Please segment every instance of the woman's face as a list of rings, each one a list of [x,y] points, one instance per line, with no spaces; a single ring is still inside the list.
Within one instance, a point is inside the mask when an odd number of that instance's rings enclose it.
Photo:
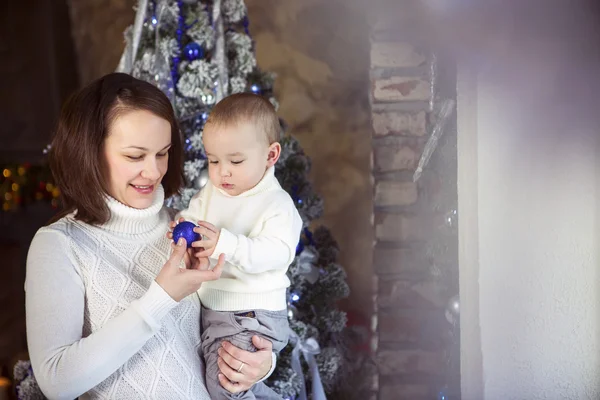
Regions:
[[[148,208],[152,204],[155,190],[160,183],[168,168],[168,151],[171,145],[171,127],[169,122],[145,110],[133,110],[125,113],[115,119],[110,128],[104,144],[104,154],[108,168],[108,178],[109,194],[118,201],[130,207],[138,209]]]

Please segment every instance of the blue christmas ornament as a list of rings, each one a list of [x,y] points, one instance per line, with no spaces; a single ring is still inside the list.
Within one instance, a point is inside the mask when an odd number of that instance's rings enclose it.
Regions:
[[[204,56],[204,51],[203,49],[198,43],[194,42],[190,42],[190,43],[186,45],[184,49],[184,53],[189,61],[193,61]]]
[[[184,221],[176,225],[173,231],[173,240],[176,244],[180,238],[185,238],[188,248],[190,248],[192,243],[201,239],[201,235],[192,230],[197,226],[193,223],[188,221]]]
[[[300,254],[304,249],[304,244],[302,240],[300,240],[297,246],[296,251],[296,255]]]

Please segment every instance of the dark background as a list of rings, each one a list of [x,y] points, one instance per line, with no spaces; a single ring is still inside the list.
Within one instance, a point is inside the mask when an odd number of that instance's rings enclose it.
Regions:
[[[43,150],[49,141],[55,120],[62,102],[79,85],[73,43],[71,36],[67,3],[62,0],[24,0],[1,2],[0,9],[0,122],[0,171],[2,165],[28,162],[35,165],[44,161]],[[12,376],[12,367],[17,359],[25,356],[26,349],[24,315],[24,295],[23,286],[25,271],[24,265],[27,249],[35,231],[53,215],[54,211],[47,202],[38,202],[14,212],[0,212],[0,376]]]

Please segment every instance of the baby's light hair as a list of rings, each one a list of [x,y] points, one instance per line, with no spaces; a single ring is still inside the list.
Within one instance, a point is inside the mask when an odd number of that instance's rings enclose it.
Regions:
[[[249,93],[238,93],[226,97],[216,104],[211,111],[205,125],[214,128],[242,123],[246,122],[257,126],[260,132],[264,132],[264,136],[269,145],[280,140],[281,127],[274,106],[267,100],[261,96]]]

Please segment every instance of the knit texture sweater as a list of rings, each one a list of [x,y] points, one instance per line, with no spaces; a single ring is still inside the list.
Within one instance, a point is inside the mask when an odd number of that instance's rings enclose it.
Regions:
[[[233,311],[253,309],[264,309],[274,311],[287,309],[286,290],[290,283],[286,274],[289,266],[294,260],[303,222],[292,199],[280,185],[271,166],[256,186],[236,196],[232,196],[214,185],[209,181],[201,191],[191,199],[188,209],[181,212],[180,216],[192,222],[206,221],[221,229],[219,238],[211,257],[215,263],[220,254],[224,254],[226,262],[220,279],[204,283],[199,290],[200,299],[204,307],[219,311]]]
[[[34,374],[43,392],[51,399],[117,399],[210,399],[204,384],[204,367],[200,351],[200,303],[197,294],[191,295],[177,303],[153,280],[171,254],[169,241],[165,236],[170,218],[167,209],[163,207],[164,191],[159,186],[152,206],[142,210],[130,208],[112,199],[106,199],[112,216],[103,226],[92,226],[76,220],[70,215],[38,231],[33,239],[27,259],[26,294],[27,338]]]

